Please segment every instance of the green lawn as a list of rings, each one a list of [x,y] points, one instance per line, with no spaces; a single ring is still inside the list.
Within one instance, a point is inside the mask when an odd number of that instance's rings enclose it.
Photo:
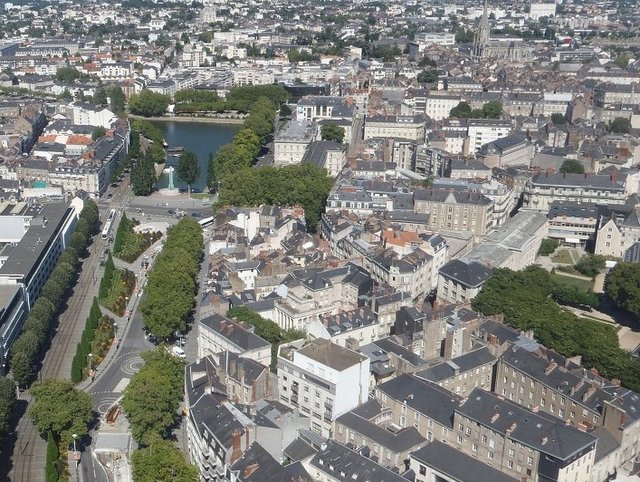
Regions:
[[[593,283],[590,279],[586,278],[577,278],[570,276],[563,275],[560,271],[556,271],[556,273],[552,274],[552,278],[557,281],[567,284],[570,284],[590,291],[593,287]]]
[[[551,255],[551,260],[555,263],[570,264],[574,264],[574,262],[568,250],[558,250],[557,253],[552,256]]]

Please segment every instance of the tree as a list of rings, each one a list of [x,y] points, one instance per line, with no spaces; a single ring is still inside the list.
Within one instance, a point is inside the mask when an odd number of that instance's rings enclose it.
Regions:
[[[468,103],[461,101],[457,106],[451,109],[450,113],[450,117],[462,118],[466,118],[470,117],[472,109]]]
[[[171,355],[162,348],[157,350],[143,353],[142,356],[145,363],[138,373],[134,375],[125,390],[122,402],[122,406],[127,415],[133,437],[139,444],[148,445],[152,443],[156,437],[166,437],[179,418],[178,410],[182,396],[183,364],[181,360]]]
[[[117,115],[123,115],[125,112],[125,107],[126,99],[121,87],[117,86],[113,86],[109,91],[109,97],[111,110]]]
[[[97,126],[99,127],[95,127],[93,131],[91,136],[94,141],[106,135],[106,129],[101,126]]]
[[[165,113],[170,101],[169,96],[153,92],[149,90],[145,89],[138,94],[134,94],[130,99],[129,104],[130,109],[133,114],[140,115],[146,117],[161,116]]]
[[[342,143],[344,139],[345,133],[345,129],[340,126],[329,124],[321,126],[321,136],[322,140],[327,140]]]
[[[81,73],[77,69],[73,67],[63,67],[58,69],[55,75],[55,80],[59,82],[69,84],[73,83],[81,77]]]
[[[93,103],[97,105],[103,105],[101,106],[107,105],[108,102],[107,93],[106,89],[101,86],[97,88],[95,93],[93,97]]]
[[[438,71],[435,69],[431,69],[427,70],[424,70],[417,75],[417,79],[419,83],[432,83],[437,81],[438,77]]]
[[[49,300],[58,308],[64,296],[66,290],[66,286],[62,285],[54,279],[49,279],[44,285],[42,289],[41,296]]]
[[[213,35],[211,32],[207,31],[204,31],[206,32],[202,32],[198,37],[198,39],[200,42],[207,43],[211,43],[213,39]]]
[[[420,67],[436,67],[437,65],[435,61],[425,54],[420,60],[418,63],[419,68]]]
[[[58,464],[60,455],[59,450],[58,443],[53,433],[50,430],[47,434],[47,450],[46,454],[45,477],[45,482],[59,482],[59,475]]]
[[[586,276],[592,277],[596,276],[599,272],[605,268],[606,264],[606,258],[600,255],[586,254],[585,253],[575,265],[575,269],[581,273]]]
[[[16,387],[14,381],[7,377],[3,376],[0,379],[0,437],[3,437],[8,431],[10,427],[14,408],[16,405]]]
[[[199,163],[196,154],[186,149],[180,156],[177,171],[177,177],[187,184],[189,198],[191,193],[190,186],[197,180],[200,173]]]
[[[566,159],[562,164],[560,168],[560,173],[571,173],[584,174],[585,170],[584,165],[578,161],[573,159]]]
[[[617,307],[621,308],[628,311],[637,317],[640,317],[640,264],[624,262],[619,261],[614,268],[610,270],[606,277],[604,291]]]
[[[612,133],[629,133],[631,127],[629,119],[624,118],[620,117],[617,117],[611,122],[610,129]]]
[[[146,196],[153,192],[153,188],[156,182],[156,176],[155,165],[152,159],[147,156],[143,156],[134,163],[131,168],[130,178],[133,191],[136,196]]]
[[[484,104],[482,110],[484,118],[497,119],[501,118],[502,112],[502,103],[498,101],[489,101],[488,103]]]
[[[158,437],[154,437],[150,442],[149,446],[134,451],[132,455],[132,465],[133,479],[137,482],[198,482],[200,478],[197,467],[189,464],[185,458],[184,454],[169,440],[164,440]]]
[[[290,107],[286,104],[282,104],[280,108],[280,118],[283,119],[287,119],[291,117],[292,113],[292,111]]]
[[[551,116],[551,121],[556,125],[564,125],[566,122],[565,117],[563,114],[559,113],[553,113]]]
[[[542,240],[541,245],[538,252],[538,255],[547,256],[551,254],[558,248],[559,244],[558,240],[551,238],[546,238]]]
[[[88,434],[88,427],[94,419],[92,398],[88,394],[75,388],[71,382],[64,380],[50,379],[34,385],[31,390],[34,401],[29,412],[31,420],[42,435],[50,431],[66,444],[72,442],[74,433],[81,437]]]
[[[69,246],[73,248],[78,254],[78,255],[84,257],[85,253],[86,255],[87,237],[83,233],[76,231],[71,237],[69,242]]]
[[[69,102],[73,100],[73,96],[71,92],[70,92],[68,88],[65,88],[64,91],[60,95],[60,99],[64,101]]]

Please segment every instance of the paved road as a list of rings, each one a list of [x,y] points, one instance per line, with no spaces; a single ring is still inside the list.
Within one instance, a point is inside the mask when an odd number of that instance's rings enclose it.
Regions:
[[[102,272],[99,263],[99,258],[106,245],[98,234],[89,248],[89,256],[83,261],[81,273],[65,310],[59,317],[59,324],[52,340],[51,347],[44,358],[40,374],[40,378],[54,378],[69,379],[72,360],[75,354],[75,348],[80,339],[93,298],[97,293]],[[43,478],[46,455],[46,444],[27,417],[28,407],[25,413],[19,421],[9,477],[13,482],[40,482]],[[130,193],[129,187],[123,184],[114,194],[104,211],[111,209],[121,210]],[[24,393],[21,397],[29,402],[28,393]]]

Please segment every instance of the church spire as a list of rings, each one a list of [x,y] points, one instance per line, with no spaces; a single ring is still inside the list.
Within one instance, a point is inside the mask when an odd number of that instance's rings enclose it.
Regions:
[[[485,0],[484,3],[483,12],[478,28],[474,37],[473,54],[473,58],[482,58],[484,49],[489,45],[490,41],[490,29],[488,15],[488,4],[487,0]]]

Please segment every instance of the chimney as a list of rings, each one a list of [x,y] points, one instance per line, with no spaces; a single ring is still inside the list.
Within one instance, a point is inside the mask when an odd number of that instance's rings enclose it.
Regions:
[[[243,474],[243,478],[247,479],[259,468],[259,464],[255,463],[250,465],[249,465],[244,469]]]
[[[544,446],[548,441],[548,437],[546,436],[544,436],[541,440],[541,444]]]
[[[590,398],[595,392],[596,391],[596,387],[594,385],[590,385],[586,392],[583,394],[582,401],[584,402]]]
[[[239,430],[235,430],[232,434],[232,451],[230,460],[230,464],[232,464],[236,461],[242,456],[241,443],[241,433]]]
[[[553,362],[547,366],[544,373],[546,374],[544,375],[548,375],[553,372],[553,371],[557,366],[558,365],[554,362]]]
[[[513,422],[510,426],[506,431],[507,436],[508,435],[512,433],[516,428],[517,427],[517,423]]]
[[[491,419],[491,423],[495,423],[495,421],[501,416],[499,415],[501,414],[497,413],[493,415]]]

